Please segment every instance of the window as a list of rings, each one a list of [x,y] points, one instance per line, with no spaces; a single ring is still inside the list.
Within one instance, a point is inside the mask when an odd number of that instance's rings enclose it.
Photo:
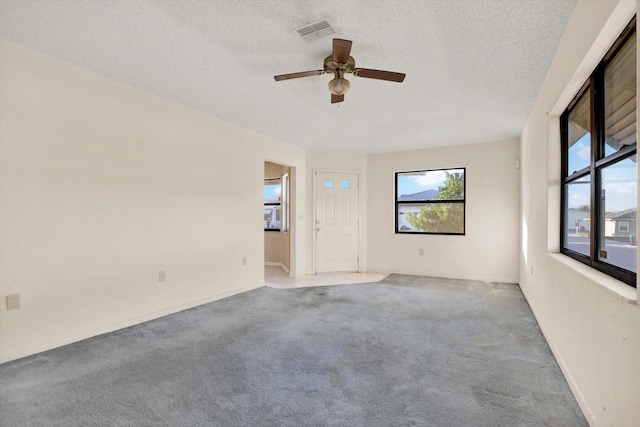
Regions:
[[[288,232],[289,224],[289,174],[285,173],[281,178],[270,178],[264,180],[264,231],[277,231]]]
[[[264,184],[264,229],[267,231],[280,231],[282,219],[281,213],[281,201],[282,191],[281,178],[274,178],[272,179],[265,179]]]
[[[562,153],[562,201],[561,252],[635,287],[637,267],[637,231],[636,219],[637,215],[636,92],[636,36],[635,17],[592,74],[561,117]]]
[[[399,172],[395,174],[396,205],[396,217],[395,232],[405,234],[450,234],[465,235],[465,168],[453,169],[430,170],[406,172]]]

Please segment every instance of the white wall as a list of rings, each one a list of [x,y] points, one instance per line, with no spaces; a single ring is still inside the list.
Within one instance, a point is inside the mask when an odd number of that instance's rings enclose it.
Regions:
[[[520,285],[579,403],[592,426],[637,426],[640,419],[640,308],[637,303],[637,291],[629,286],[610,278],[558,253],[560,226],[560,155],[559,116],[638,8],[635,1],[577,2],[575,10],[521,137],[522,169],[522,248],[520,252]]]
[[[373,155],[369,156],[368,167],[368,186],[369,190],[368,209],[368,271],[401,273],[453,278],[505,282],[517,282],[518,268],[518,236],[519,172],[514,164],[519,157],[518,141],[497,142]],[[394,172],[466,167],[466,236],[395,234]],[[424,256],[419,255],[419,249],[424,249]]]
[[[367,211],[368,190],[367,183],[367,155],[347,153],[335,153],[316,151],[308,151],[306,157],[307,176],[306,181],[306,209],[310,218],[306,228],[308,246],[307,255],[307,265],[309,269],[307,274],[313,274],[313,259],[315,252],[313,247],[315,228],[313,223],[314,181],[314,172],[318,170],[331,171],[356,172],[359,176],[359,230],[359,271],[367,271]]]
[[[300,230],[305,220],[305,155],[304,151],[4,41],[0,45],[0,150],[0,297],[0,361],[5,361],[173,312],[264,284],[264,262],[262,202],[264,163],[267,159],[295,167],[304,185],[291,184],[299,202],[292,206],[293,218],[300,222]],[[305,233],[293,233],[292,270],[305,272]],[[22,308],[7,312],[4,296],[19,292]],[[159,270],[166,270],[166,282],[158,282]]]

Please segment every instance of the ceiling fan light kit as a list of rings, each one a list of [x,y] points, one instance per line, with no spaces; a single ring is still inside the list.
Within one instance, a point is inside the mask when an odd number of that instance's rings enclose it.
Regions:
[[[406,75],[402,73],[361,68],[356,68],[354,58],[350,56],[352,41],[340,39],[335,38],[333,41],[333,53],[324,59],[324,66],[322,70],[317,70],[280,75],[274,76],[275,80],[279,81],[324,74],[329,73],[334,74],[334,78],[329,82],[328,86],[331,93],[331,103],[336,103],[344,101],[344,94],[347,93],[350,87],[350,82],[344,78],[344,73],[350,73],[359,77],[398,82],[403,82]]]
[[[343,73],[339,72],[341,73],[336,73],[336,77],[329,82],[328,85],[330,92],[335,95],[343,95],[349,91],[350,87],[350,82],[343,78]]]

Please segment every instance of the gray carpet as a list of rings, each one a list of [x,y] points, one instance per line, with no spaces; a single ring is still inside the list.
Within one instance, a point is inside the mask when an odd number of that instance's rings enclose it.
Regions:
[[[289,290],[262,288],[122,330],[0,365],[0,422],[2,426],[513,426],[587,426],[586,422],[517,285],[483,283],[398,275],[392,275],[384,282]]]

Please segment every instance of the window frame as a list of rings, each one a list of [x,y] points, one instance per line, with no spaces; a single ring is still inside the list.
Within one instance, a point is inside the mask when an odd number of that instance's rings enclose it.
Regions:
[[[466,235],[466,201],[467,195],[466,190],[467,174],[466,167],[451,167],[449,168],[427,169],[422,170],[396,171],[394,174],[395,216],[394,221],[394,234],[401,235],[449,235],[462,236]],[[406,201],[398,201],[398,177],[400,174],[415,173],[423,173],[442,171],[455,171],[458,170],[463,170],[463,199],[444,199],[428,200]],[[462,232],[438,232],[416,231],[400,231],[398,228],[399,222],[398,220],[399,214],[398,210],[400,205],[406,205],[415,204],[419,205],[432,204],[445,204],[448,203],[459,203],[463,205],[463,217]]]
[[[282,175],[281,180],[281,196],[280,200],[281,204],[281,222],[280,231],[285,234],[289,232],[289,222],[290,214],[289,216],[290,194],[290,185],[289,172],[287,172]]]
[[[605,69],[612,61],[625,45],[636,33],[636,17],[634,17],[591,74],[560,117],[561,153],[560,248],[561,253],[615,278],[635,288],[637,274],[631,271],[600,260],[599,253],[601,240],[600,233],[605,217],[603,212],[600,219],[598,214],[601,210],[601,197],[597,197],[602,192],[602,171],[607,167],[637,155],[637,135],[638,131],[636,122],[636,143],[621,147],[618,151],[606,156],[605,151],[605,96],[604,92],[605,82]],[[566,217],[567,196],[566,191],[568,184],[575,183],[588,176],[590,180],[590,229],[589,240],[590,246],[589,257],[565,247]],[[568,168],[569,164],[569,133],[568,129],[569,123],[568,117],[572,110],[585,94],[589,97],[590,117],[590,147],[591,151],[589,165],[570,174]]]
[[[263,207],[270,206],[280,206],[280,227],[276,228],[264,228],[264,231],[275,232],[280,232],[282,228],[282,223],[283,219],[282,214],[282,190],[279,202],[263,202]],[[275,177],[271,178],[264,178],[264,185],[266,186],[269,181],[277,181],[282,189],[282,177]]]

